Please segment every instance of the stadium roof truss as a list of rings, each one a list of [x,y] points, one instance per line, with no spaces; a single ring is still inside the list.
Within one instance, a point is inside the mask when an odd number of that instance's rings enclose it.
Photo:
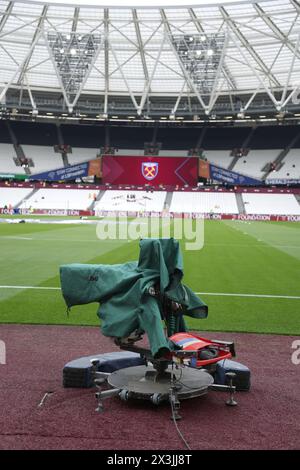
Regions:
[[[300,4],[298,0],[273,0],[238,2],[221,5],[216,4],[185,7],[151,8],[67,6],[58,4],[0,0],[0,102],[5,106],[12,90],[19,92],[19,105],[26,94],[33,111],[38,112],[37,95],[60,94],[69,113],[85,96],[98,103],[98,111],[105,116],[112,112],[120,112],[119,104],[128,98],[136,114],[142,116],[150,110],[152,100],[161,100],[167,102],[166,113],[174,117],[184,102],[190,114],[200,113],[209,115],[217,111],[217,103],[229,101],[232,109],[242,114],[250,111],[257,97],[262,94],[277,112],[299,108],[300,72]]]

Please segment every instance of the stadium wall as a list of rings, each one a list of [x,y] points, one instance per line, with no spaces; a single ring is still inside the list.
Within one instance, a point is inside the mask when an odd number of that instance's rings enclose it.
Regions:
[[[99,190],[128,190],[143,191],[147,190],[156,191],[161,191],[198,192],[224,192],[247,193],[277,193],[300,194],[300,188],[283,187],[258,187],[260,188],[252,187],[243,187],[239,186],[232,188],[228,188],[215,186],[207,187],[178,187],[171,185],[162,185],[162,187],[156,187],[143,185],[139,186],[131,185],[119,185],[101,184],[97,185],[93,184],[75,184],[55,183],[51,183],[51,185],[46,185],[42,182],[0,182],[0,187],[13,188],[20,188],[24,187],[40,189],[40,188],[55,189],[66,189]]]

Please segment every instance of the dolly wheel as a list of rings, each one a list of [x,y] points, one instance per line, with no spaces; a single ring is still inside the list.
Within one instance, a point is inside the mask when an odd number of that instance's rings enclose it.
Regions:
[[[128,390],[127,390],[124,389],[120,391],[119,396],[122,401],[128,401],[129,397],[129,393]]]
[[[160,393],[153,393],[155,394],[151,395],[150,399],[153,404],[158,405],[160,404],[162,397]]]

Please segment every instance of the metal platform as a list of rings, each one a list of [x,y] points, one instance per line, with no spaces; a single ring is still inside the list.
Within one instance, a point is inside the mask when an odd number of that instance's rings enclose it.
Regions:
[[[212,376],[204,370],[198,370],[187,367],[181,368],[177,368],[170,366],[163,373],[159,373],[150,365],[146,366],[139,366],[126,368],[115,371],[107,378],[108,384],[117,389],[122,390],[122,394],[121,398],[126,399],[133,398],[148,399],[153,401],[153,395],[160,401],[169,399],[170,389],[175,386],[177,395],[180,400],[196,397],[206,394],[210,385],[212,385],[214,380]]]

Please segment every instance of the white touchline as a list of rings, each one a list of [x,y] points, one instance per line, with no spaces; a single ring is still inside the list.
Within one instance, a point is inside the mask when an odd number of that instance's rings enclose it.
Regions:
[[[33,240],[33,238],[26,237],[16,236],[2,236],[0,237],[6,239],[21,240]]]
[[[55,287],[37,286],[0,286],[0,289],[28,289],[45,290],[60,290],[60,287]]]
[[[265,294],[254,294],[232,293],[222,293],[202,292],[196,292],[197,295],[223,296],[240,297],[266,298],[271,298],[294,299],[300,299],[300,296],[273,295]],[[59,287],[37,286],[10,286],[0,285],[0,289],[22,289],[27,290],[25,289],[46,290],[61,290],[61,288]]]
[[[300,299],[300,296],[293,296],[277,295],[257,294],[253,294],[233,293],[216,293],[200,292],[196,292],[197,295],[202,295],[221,296],[225,296],[242,297],[246,297],[265,298],[274,298],[293,299]]]

